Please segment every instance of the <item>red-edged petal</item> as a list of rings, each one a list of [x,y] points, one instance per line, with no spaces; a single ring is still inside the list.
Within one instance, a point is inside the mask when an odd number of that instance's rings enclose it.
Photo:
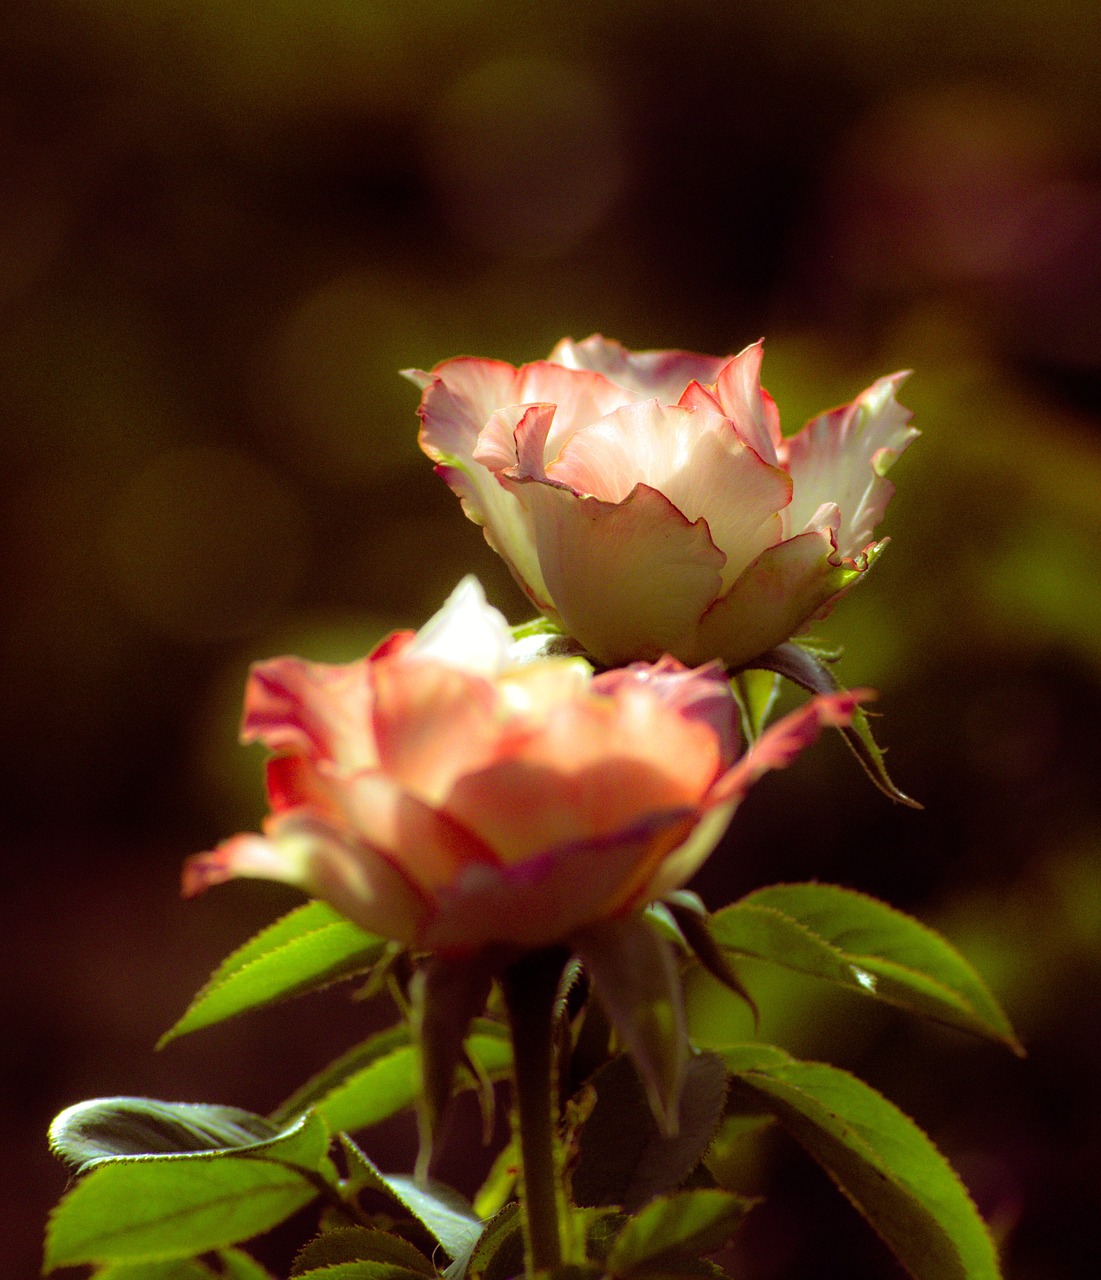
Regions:
[[[261,741],[272,751],[298,753],[330,761],[344,769],[371,767],[376,761],[370,717],[372,699],[367,660],[345,665],[319,664],[285,656],[253,665],[249,673],[241,735],[244,742]]]
[[[781,469],[768,465],[738,437],[729,419],[709,410],[660,405],[652,400],[618,410],[571,437],[556,461],[547,468],[548,479],[610,502],[622,502],[639,482],[661,492],[690,522],[705,518],[714,544],[727,556],[722,575],[724,588],[766,547],[778,541],[783,533],[780,512],[791,500],[791,481]]]
[[[632,887],[674,847],[682,842],[699,815],[695,811],[657,814],[633,830],[549,850],[537,858],[501,868],[469,866],[462,876],[438,896],[439,911],[424,935],[424,945],[432,948],[470,950],[497,942],[535,948],[561,940],[576,929],[627,909],[637,896]]]
[[[289,817],[271,822],[266,836],[247,834],[234,837],[212,851],[189,858],[184,864],[182,886],[185,896],[193,896],[211,886],[237,877],[268,879],[292,884],[323,900],[364,929],[412,946],[418,941],[432,912],[426,899],[397,868],[376,850],[346,841],[323,824],[303,817]]]
[[[896,401],[895,392],[909,374],[902,372],[879,379],[849,404],[817,416],[783,446],[782,457],[792,477],[795,492],[788,514],[790,532],[800,532],[823,503],[835,503],[841,511],[841,523],[837,533],[838,553],[843,557],[855,557],[870,541],[895,488],[884,478],[888,469],[920,433],[908,426],[912,414]]]
[[[797,536],[764,551],[735,582],[729,592],[711,606],[701,620],[695,658],[718,657],[732,667],[742,666],[760,654],[790,638],[860,576],[862,566],[842,563],[836,552],[829,520],[823,518],[822,527]],[[824,517],[836,515],[826,510],[821,513]]]
[[[579,343],[565,337],[554,348],[549,359],[570,369],[589,370],[602,374],[614,383],[643,398],[656,398],[666,403],[675,403],[688,384],[694,380],[706,383],[713,382],[728,357],[717,357],[679,350],[652,350],[632,352],[613,340],[595,334]]]
[[[776,465],[782,441],[779,414],[773,398],[760,386],[760,370],[763,357],[763,342],[757,342],[749,346],[726,363],[715,381],[714,394],[723,413],[733,420],[740,436],[769,464]]]
[[[713,544],[705,520],[688,521],[664,495],[641,484],[620,504],[575,495],[571,490],[536,481],[506,481],[530,512],[544,580],[565,630],[606,665],[682,652],[704,610],[719,593],[724,555]]]

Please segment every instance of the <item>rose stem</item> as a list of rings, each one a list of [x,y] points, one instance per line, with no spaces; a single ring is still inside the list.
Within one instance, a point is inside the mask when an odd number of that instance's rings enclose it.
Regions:
[[[513,1075],[522,1164],[522,1200],[529,1274],[561,1266],[562,1248],[559,1203],[560,1192],[556,1154],[557,1086],[556,1082],[554,1004],[568,953],[558,947],[529,953],[511,965],[504,974],[503,985],[512,1040]]]

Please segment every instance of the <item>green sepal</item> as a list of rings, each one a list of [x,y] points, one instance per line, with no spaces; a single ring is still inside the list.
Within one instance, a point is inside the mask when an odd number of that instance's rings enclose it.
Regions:
[[[660,1194],[681,1186],[698,1165],[723,1120],[727,1089],[727,1073],[723,1059],[709,1052],[694,1055],[688,1060],[679,1106],[677,1133],[671,1137],[660,1132],[637,1073],[628,1059],[617,1057],[596,1072],[587,1086],[595,1093],[595,1102],[579,1129],[576,1141],[577,1154],[572,1175],[573,1198],[579,1206],[619,1206],[631,1213]]]
[[[341,1132],[339,1139],[348,1161],[349,1178],[344,1192],[354,1195],[364,1190],[378,1191],[393,1201],[421,1225],[450,1258],[455,1259],[466,1255],[478,1241],[484,1225],[461,1195],[446,1185],[434,1182],[418,1183],[415,1179],[402,1175],[383,1174],[352,1139]]]
[[[217,1023],[238,1014],[324,987],[334,982],[365,973],[384,957],[391,944],[360,929],[325,904],[316,900],[299,907],[253,937],[222,962],[182,1016],[158,1041],[159,1048],[180,1036]]]
[[[381,1230],[364,1227],[344,1227],[323,1232],[303,1247],[296,1256],[289,1275],[296,1277],[317,1269],[353,1262],[362,1261],[396,1267],[406,1272],[432,1277],[437,1275],[433,1263],[413,1245],[401,1237]]]
[[[760,1018],[758,1007],[724,954],[722,947],[718,945],[709,929],[709,918],[700,903],[700,910],[685,900],[671,898],[666,907],[676,923],[685,941],[701,965],[719,982],[740,997],[752,1012],[755,1027],[759,1026]]]
[[[753,659],[753,668],[774,672],[813,694],[831,694],[843,691],[841,686],[818,655],[794,641],[789,641]],[[894,784],[887,771],[882,750],[874,740],[866,712],[859,706],[855,706],[850,724],[839,730],[874,785],[892,800],[918,810],[922,805],[902,791]]]
[[[701,1256],[721,1249],[730,1239],[756,1201],[719,1189],[701,1189],[675,1192],[652,1201],[632,1216],[616,1238],[605,1262],[606,1271],[617,1276],[698,1274],[697,1270],[681,1271],[681,1265],[698,1263]]]
[[[730,679],[731,688],[739,708],[743,738],[747,747],[753,744],[765,729],[779,694],[780,678],[777,673],[764,669],[748,668],[734,674]]]
[[[417,1103],[419,1075],[418,1051],[408,1024],[403,1023],[373,1036],[340,1057],[308,1081],[272,1114],[279,1123],[309,1108],[324,1116],[334,1131],[360,1129],[379,1122]],[[512,1059],[506,1028],[485,1019],[475,1019],[464,1048],[480,1074],[492,1080],[506,1077]],[[473,1085],[476,1081],[468,1075],[468,1082]]]
[[[267,1231],[313,1200],[334,1173],[327,1155],[329,1133],[322,1119],[309,1113],[291,1127],[267,1140],[218,1149],[111,1157],[99,1160],[64,1197],[52,1212],[47,1230],[45,1270],[69,1265],[151,1261],[184,1258],[233,1245]]]
[[[437,1127],[452,1096],[458,1067],[467,1057],[464,1043],[473,1019],[484,1012],[492,984],[494,970],[483,952],[467,958],[429,957],[416,972],[411,986],[412,1028],[416,1044],[419,1082],[417,1108],[420,1141],[416,1176],[426,1178]]]
[[[750,1044],[722,1050],[737,1090],[746,1092],[754,1104],[764,1106],[825,1170],[888,1245],[915,1280],[1001,1280],[995,1246],[968,1193],[940,1152],[913,1121],[869,1086],[838,1068],[814,1062],[800,1062],[774,1046]]]
[[[669,1136],[676,1132],[678,1104],[689,1051],[680,978],[672,946],[642,912],[626,917],[601,922],[580,932],[571,940],[622,1044],[631,1055],[644,1082],[651,1108],[661,1130]]]
[[[732,955],[749,956],[829,981],[952,1026],[1002,1042],[1020,1056],[1024,1052],[1005,1015],[976,971],[943,937],[911,917],[867,895],[833,885],[806,883],[765,887],[712,914],[706,927],[718,949]]]

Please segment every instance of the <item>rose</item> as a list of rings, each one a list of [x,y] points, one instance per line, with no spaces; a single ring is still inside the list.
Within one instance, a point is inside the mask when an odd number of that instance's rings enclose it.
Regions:
[[[497,943],[529,950],[564,940],[587,925],[625,916],[682,886],[712,850],[739,800],[762,772],[787,765],[825,724],[846,724],[857,699],[849,694],[817,699],[773,727],[740,759],[735,702],[717,663],[692,672],[671,658],[596,675],[577,658],[541,659],[521,666],[510,662],[510,634],[502,616],[486,604],[477,580],[468,577],[420,633],[398,632],[362,661],[339,667],[282,657],[253,667],[246,692],[243,738],[262,741],[275,753],[266,766],[271,813],[261,834],[241,834],[186,863],[183,887],[188,895],[235,876],[270,878],[298,885],[367,930],[415,948],[467,955]]]
[[[791,439],[782,438],[775,403],[760,386],[761,343],[725,359],[677,351],[633,352],[595,335],[582,342],[560,341],[547,360],[517,368],[497,360],[449,359],[430,373],[406,371],[422,389],[420,444],[536,606],[606,665],[669,654],[694,665],[717,657],[736,668],[797,634],[861,578],[885,544],[872,535],[894,490],[884,473],[917,435],[894,395],[905,373],[879,379],[849,404],[822,414]]]

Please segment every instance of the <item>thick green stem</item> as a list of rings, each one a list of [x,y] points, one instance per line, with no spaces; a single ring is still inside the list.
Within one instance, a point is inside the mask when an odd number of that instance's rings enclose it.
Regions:
[[[513,1075],[523,1174],[522,1193],[528,1273],[558,1268],[562,1261],[559,1170],[556,1156],[557,1098],[555,1068],[554,1004],[568,953],[556,948],[528,954],[507,968],[503,982],[513,1047]]]

